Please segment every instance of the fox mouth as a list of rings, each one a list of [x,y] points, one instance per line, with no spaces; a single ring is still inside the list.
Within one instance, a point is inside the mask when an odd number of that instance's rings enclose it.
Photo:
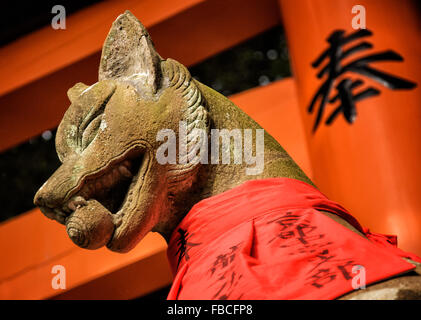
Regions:
[[[81,180],[78,187],[73,190],[67,195],[67,199],[61,209],[55,209],[59,223],[66,224],[72,213],[81,208],[88,205],[88,200],[96,200],[113,215],[115,223],[117,227],[123,217],[125,212],[133,201],[135,194],[143,186],[138,184],[139,180],[143,185],[144,176],[147,170],[141,170],[148,161],[146,161],[145,153],[142,147],[137,146],[130,149],[124,154],[108,164],[107,166],[94,173],[88,175]]]

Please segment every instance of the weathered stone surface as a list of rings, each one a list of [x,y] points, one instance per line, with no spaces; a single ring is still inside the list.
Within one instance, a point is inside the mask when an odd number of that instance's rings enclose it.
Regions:
[[[164,128],[179,133],[179,122],[183,121],[187,123],[186,142],[187,153],[192,153],[195,139],[193,129],[200,129],[209,134],[211,128],[238,129],[261,129],[261,127],[224,96],[193,79],[185,67],[172,59],[163,60],[155,50],[149,35],[144,27],[130,12],[126,11],[114,23],[104,44],[99,71],[99,81],[90,87],[79,82],[67,92],[71,103],[58,128],[56,140],[56,149],[62,165],[37,192],[34,201],[46,216],[66,225],[68,234],[75,243],[85,248],[94,249],[105,245],[111,250],[118,252],[128,252],[150,231],[160,232],[167,240],[175,227],[194,204],[201,200],[237,186],[248,180],[275,177],[289,177],[313,184],[277,142],[266,132],[264,138],[264,170],[256,175],[244,175],[246,164],[232,165],[227,164],[177,163],[159,164],[155,158],[162,141],[157,141],[158,132]],[[360,297],[377,298],[398,298],[413,297],[420,293],[420,276],[392,280],[398,283],[392,290],[399,290],[392,294],[387,285],[388,281],[372,286]],[[359,233],[339,217],[325,213],[331,218]],[[253,136],[253,151],[257,141]],[[355,298],[359,291],[348,296]]]
[[[66,230],[68,235],[75,244],[86,249],[97,249],[105,245],[110,239],[114,230],[114,224],[112,214],[97,201],[95,200],[88,200],[84,205],[77,205],[74,207],[74,211],[68,218],[66,222]]]

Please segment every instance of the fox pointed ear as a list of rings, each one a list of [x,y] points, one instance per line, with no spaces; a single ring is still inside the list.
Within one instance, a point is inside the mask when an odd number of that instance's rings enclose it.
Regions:
[[[130,11],[126,11],[117,18],[113,23],[103,47],[99,70],[99,80],[113,79],[128,82],[134,85],[139,92],[148,95],[156,93],[160,86],[161,74],[161,69],[160,64],[162,59],[156,51],[152,41],[146,29],[134,15]]]

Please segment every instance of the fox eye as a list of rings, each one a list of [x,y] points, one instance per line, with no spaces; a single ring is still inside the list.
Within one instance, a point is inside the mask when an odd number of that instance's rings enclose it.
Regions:
[[[98,132],[99,127],[102,120],[102,115],[104,114],[100,114],[94,118],[87,126],[83,132],[82,136],[81,143],[82,150],[85,150],[94,139]]]

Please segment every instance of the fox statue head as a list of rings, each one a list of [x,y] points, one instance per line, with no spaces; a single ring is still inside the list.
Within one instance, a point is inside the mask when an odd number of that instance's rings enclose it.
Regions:
[[[311,182],[272,137],[265,133],[264,140],[264,171],[254,176],[243,175],[244,164],[207,164],[184,160],[197,152],[197,129],[209,136],[211,128],[238,129],[261,129],[256,123],[225,97],[192,78],[186,67],[172,59],[164,59],[156,52],[150,36],[142,24],[128,10],[115,20],[103,46],[99,72],[99,81],[90,87],[79,82],[67,92],[71,103],[58,128],[56,138],[56,150],[62,164],[38,191],[33,201],[46,216],[65,225],[69,237],[82,248],[95,249],[105,245],[112,251],[127,252],[150,231],[160,232],[167,240],[177,224],[196,202],[229,189],[249,179],[283,176]],[[155,157],[162,143],[162,129],[181,134],[180,122],[185,123],[184,154],[177,149],[177,162],[159,163]],[[252,145],[256,146],[256,138],[252,138]]]

